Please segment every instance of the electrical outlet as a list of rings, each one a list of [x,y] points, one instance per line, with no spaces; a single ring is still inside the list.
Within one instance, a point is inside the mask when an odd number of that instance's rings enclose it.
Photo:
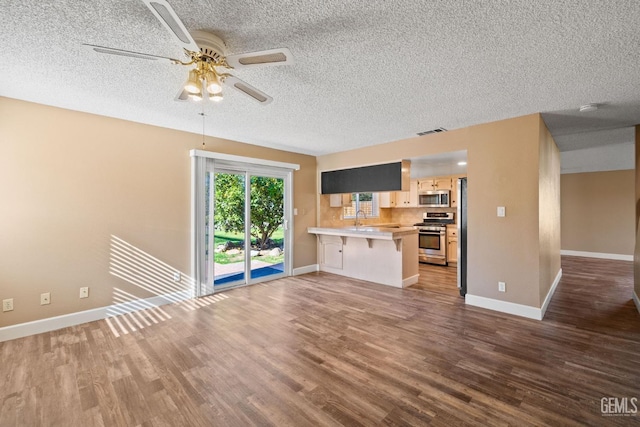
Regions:
[[[88,298],[89,294],[89,287],[81,287],[80,290],[79,294],[79,298]]]
[[[50,304],[51,300],[50,299],[50,293],[48,292],[46,293],[42,293],[40,297],[40,304],[42,305],[46,305]]]
[[[9,311],[13,311],[13,298],[9,298],[11,299],[4,299],[2,302],[2,311],[5,312]]]
[[[498,282],[498,288],[499,292],[506,292],[506,283],[504,282]]]
[[[504,206],[501,206],[497,207],[497,216],[500,217],[505,217],[506,215],[506,208]]]
[[[180,282],[181,278],[181,273],[178,271],[177,271],[173,273],[173,281],[176,282]]]

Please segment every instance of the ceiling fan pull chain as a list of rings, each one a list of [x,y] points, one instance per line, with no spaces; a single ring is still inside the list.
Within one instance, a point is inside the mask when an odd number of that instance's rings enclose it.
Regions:
[[[202,147],[204,150],[205,146],[205,121],[204,104],[202,104],[202,111],[203,112],[199,113],[202,117]]]

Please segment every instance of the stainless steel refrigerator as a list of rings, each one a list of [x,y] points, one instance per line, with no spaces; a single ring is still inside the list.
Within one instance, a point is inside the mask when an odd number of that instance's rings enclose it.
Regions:
[[[467,178],[459,178],[457,184],[457,220],[458,242],[458,248],[457,283],[459,289],[460,295],[464,297],[467,291]]]

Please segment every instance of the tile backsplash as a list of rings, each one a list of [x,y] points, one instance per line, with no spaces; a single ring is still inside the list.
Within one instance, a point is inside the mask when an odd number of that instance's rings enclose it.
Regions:
[[[343,208],[339,207],[330,207],[329,199],[329,195],[320,195],[320,227],[344,227],[354,225],[354,218],[343,219]],[[375,218],[369,217],[360,221],[364,224],[370,224],[368,225],[394,222],[392,219],[391,209],[380,209],[380,216]]]
[[[368,225],[390,223],[397,223],[403,225],[413,225],[414,223],[421,222],[424,212],[456,212],[456,208],[380,208],[380,217],[374,218],[368,218],[362,222]],[[344,227],[354,225],[354,218],[342,219],[343,212],[343,208],[339,207],[330,207],[328,195],[320,195],[320,222],[318,226],[323,227]]]
[[[456,212],[456,208],[381,208],[379,218],[368,218],[362,221],[365,224],[373,225],[374,224],[387,224],[391,223],[403,225],[411,225],[422,221],[422,214],[426,212]],[[320,222],[319,227],[347,227],[354,224],[354,218],[344,219],[342,216],[343,208],[333,208],[329,206],[329,195],[320,195]]]

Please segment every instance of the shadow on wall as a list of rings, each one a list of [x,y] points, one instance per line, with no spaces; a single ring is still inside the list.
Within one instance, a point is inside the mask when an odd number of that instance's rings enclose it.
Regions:
[[[155,296],[150,298],[144,298],[118,288],[113,289],[113,304],[108,308],[106,321],[115,337],[149,327],[172,318],[161,306],[168,304],[178,305],[186,311],[192,311],[229,298],[225,295],[212,295],[196,299],[194,289],[194,279],[118,237],[111,234],[110,245],[110,260],[109,273]]]

